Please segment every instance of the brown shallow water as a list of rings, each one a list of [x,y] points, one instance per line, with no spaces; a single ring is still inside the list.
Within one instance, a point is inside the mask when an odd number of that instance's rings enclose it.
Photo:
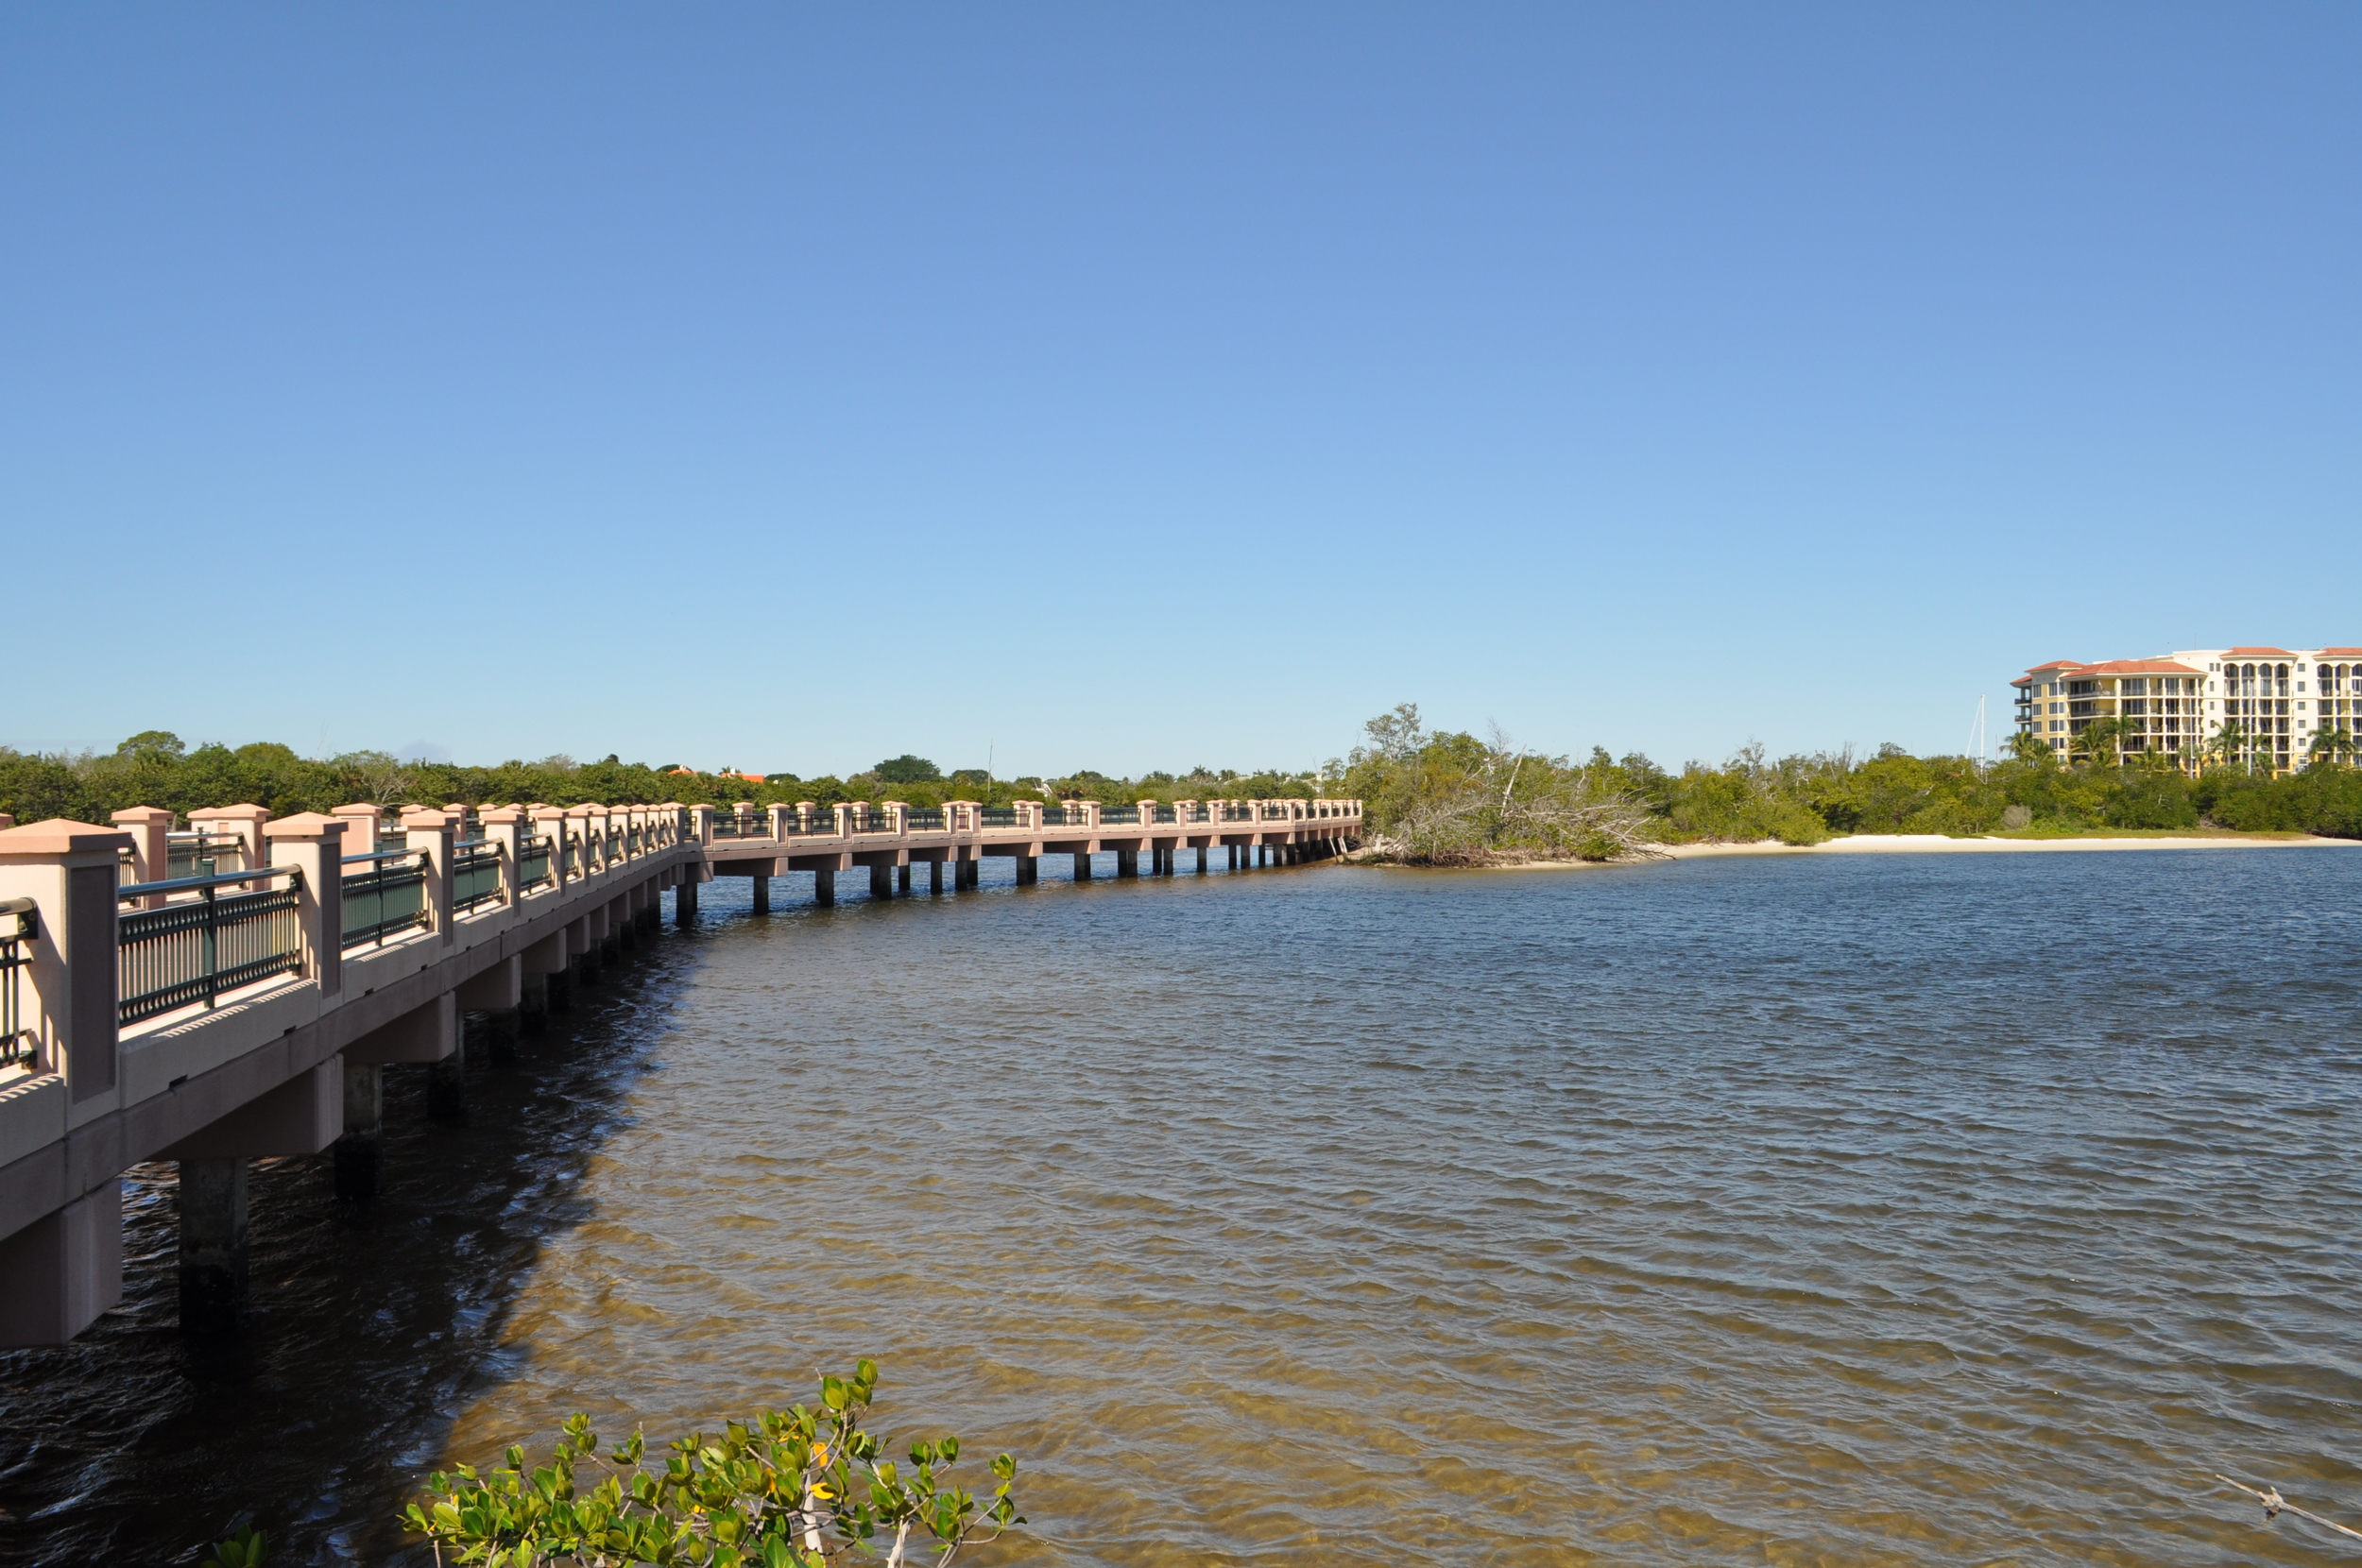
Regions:
[[[400,1547],[373,1524],[427,1464],[543,1438],[570,1409],[662,1433],[793,1397],[863,1353],[885,1364],[883,1417],[1016,1452],[1032,1527],[990,1558],[1034,1563],[2314,1563],[2351,1559],[2211,1486],[2212,1470],[2264,1476],[2334,1512],[2362,1513],[2356,1449],[2362,1054],[2355,1045],[2356,856],[2166,854],[1721,861],[1540,878],[1335,870],[1028,889],[753,917],[720,907],[507,1073],[478,1072],[468,1128],[407,1126],[396,1189],[369,1214],[336,1213],[303,1161],[258,1184],[257,1334],[237,1353],[190,1350],[169,1333],[169,1230],[148,1195],[131,1305],[75,1350],[7,1358],[9,1546],[25,1560],[153,1560],[246,1503],[294,1528],[292,1560],[381,1559]]]

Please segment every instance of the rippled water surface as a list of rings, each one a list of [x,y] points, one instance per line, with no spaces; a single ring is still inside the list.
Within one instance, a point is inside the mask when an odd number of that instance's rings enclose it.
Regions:
[[[338,1210],[315,1162],[280,1162],[256,1180],[256,1330],[237,1350],[188,1348],[171,1331],[169,1181],[135,1186],[130,1301],[79,1346],[5,1360],[4,1549],[24,1561],[163,1561],[247,1506],[292,1531],[290,1560],[387,1559],[402,1548],[379,1522],[425,1466],[542,1439],[570,1409],[663,1432],[804,1394],[815,1372],[873,1354],[887,1372],[881,1415],[1018,1453],[1031,1527],[990,1559],[1036,1563],[2303,1563],[2351,1560],[2303,1526],[2266,1526],[2209,1473],[2258,1475],[2331,1510],[2362,1515],[2357,1417],[2360,853],[2246,851],[1727,860],[1574,873],[1435,875],[1333,868],[982,892],[750,916],[716,883],[697,934],[672,936],[509,1068],[476,1068],[466,1126],[433,1126],[399,1097],[388,1197],[369,1211]]]

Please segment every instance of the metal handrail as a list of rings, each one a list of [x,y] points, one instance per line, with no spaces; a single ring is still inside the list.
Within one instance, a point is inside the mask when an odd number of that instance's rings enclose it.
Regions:
[[[429,923],[430,915],[425,891],[424,850],[351,857],[347,859],[377,862],[371,871],[341,878],[339,892],[342,911],[340,946],[347,950],[365,944],[382,946],[388,933]],[[387,895],[403,893],[416,888],[416,908],[402,908],[390,914],[386,912]],[[392,868],[381,862],[418,854],[420,863]],[[354,920],[370,899],[374,901],[374,918]]]
[[[271,865],[235,872],[161,880],[152,882],[118,885],[118,902],[187,891],[200,891],[234,883],[241,883],[288,875],[296,878],[295,887],[300,883],[300,868],[294,865]]]
[[[864,821],[855,828],[855,832],[862,835],[891,834],[898,832],[898,828],[890,813],[881,812],[864,813]]]
[[[476,840],[464,846],[455,845],[452,863],[453,905],[455,911],[469,911],[486,902],[498,899],[501,895],[500,867],[503,856],[498,841]],[[482,876],[488,868],[488,880]]]
[[[301,955],[297,912],[302,881],[300,867],[279,865],[248,873],[184,878],[118,888],[119,899],[137,899],[168,891],[193,889],[199,896],[120,915],[117,922],[118,1025],[134,1023],[201,1001],[211,1010],[221,994],[300,967]],[[217,897],[217,888],[284,873],[290,877],[288,886]]]
[[[1134,825],[1140,823],[1140,810],[1137,805],[1129,806],[1103,807],[1100,812],[1101,824]]]
[[[1015,807],[995,807],[985,806],[978,809],[979,827],[1011,827],[1020,826],[1018,809]]]
[[[791,835],[809,836],[835,836],[838,830],[834,812],[825,814],[814,812],[808,825],[793,822],[789,823],[787,830]]]
[[[946,812],[942,808],[927,809],[922,808],[906,810],[904,821],[905,827],[910,830],[940,831],[946,827]]]
[[[21,1024],[18,972],[30,962],[19,952],[19,944],[36,938],[38,931],[37,904],[30,896],[0,900],[0,916],[16,915],[15,929],[11,933],[0,936],[0,1067],[31,1064],[38,1038]]]
[[[547,836],[520,837],[517,847],[517,878],[520,891],[552,880],[553,844]],[[533,869],[538,862],[539,871]]]

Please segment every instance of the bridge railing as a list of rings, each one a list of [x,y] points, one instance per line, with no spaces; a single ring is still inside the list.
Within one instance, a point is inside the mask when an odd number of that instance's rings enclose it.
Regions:
[[[29,963],[21,946],[36,938],[38,931],[37,904],[30,896],[0,900],[0,1069],[31,1065],[38,1054],[38,1036],[24,1025],[19,974]]]
[[[197,831],[168,834],[166,880],[214,875],[225,870],[241,869],[245,863],[244,840],[234,834],[221,835]]]
[[[520,893],[554,881],[554,844],[547,836],[524,836],[519,840],[517,858],[517,885]]]
[[[169,900],[160,907],[137,908],[119,914],[116,929],[118,1021],[128,1025],[201,1002],[211,1010],[221,994],[301,966],[301,938],[298,913],[302,878],[297,867],[280,866],[120,886],[117,900],[136,904],[160,895]],[[223,895],[224,888],[274,881],[283,877],[287,885]]]
[[[947,829],[947,813],[944,808],[912,808],[904,810],[903,818],[905,830],[911,832],[939,832]]]
[[[486,839],[454,842],[452,864],[453,909],[458,912],[467,912],[501,898],[501,845]]]
[[[345,951],[363,946],[382,946],[387,936],[427,924],[430,918],[426,886],[426,853],[404,848],[371,852],[341,858],[344,867],[366,866],[361,872],[347,869],[341,878],[342,920],[340,939]]]
[[[1099,808],[1099,822],[1103,825],[1130,826],[1140,824],[1140,808],[1135,806],[1103,806]]]

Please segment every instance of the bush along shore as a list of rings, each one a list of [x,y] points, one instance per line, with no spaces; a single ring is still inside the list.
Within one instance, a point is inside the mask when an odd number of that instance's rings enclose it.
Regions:
[[[1409,703],[1366,723],[1361,745],[1312,771],[1194,768],[1122,778],[1087,769],[1062,777],[999,778],[906,755],[847,776],[745,774],[559,757],[485,767],[402,760],[372,751],[312,760],[276,743],[188,746],[168,732],[143,732],[108,753],[29,754],[0,747],[0,810],[26,823],[57,816],[96,823],[129,806],[159,806],[177,812],[246,801],[280,815],[348,805],[573,804],[899,801],[924,809],[956,799],[1003,806],[1020,799],[1172,800],[1346,797],[1363,800],[1371,858],[1409,864],[1476,865],[1558,860],[1608,861],[1647,858],[1664,844],[1774,842],[1804,846],[1852,834],[2033,835],[2215,829],[2362,838],[2362,770],[2331,758],[2276,778],[2219,758],[2193,776],[2148,759],[2065,764],[2025,737],[2002,761],[1910,755],[1891,744],[1865,758],[1846,751],[1771,759],[1752,745],[1718,766],[1692,761],[1674,773],[1635,753],[1617,758],[1596,747],[1585,760],[1538,755],[1503,738],[1429,730]]]
[[[2062,764],[2041,743],[2018,737],[2006,759],[1985,764],[1965,757],[1915,757],[1889,744],[1865,759],[1844,751],[1771,759],[1752,745],[1719,766],[1691,762],[1675,774],[1635,753],[1617,759],[1600,748],[1584,760],[1533,755],[1502,737],[1428,731],[1412,704],[1368,722],[1364,743],[1323,771],[1327,793],[1362,799],[1372,858],[1409,864],[1476,865],[1562,860],[1646,859],[1661,844],[1775,842],[1804,846],[1852,834],[2028,835],[2217,829],[2362,838],[2362,771],[2330,759],[2280,778],[2217,761],[2193,777],[2152,758],[2123,764]]]

